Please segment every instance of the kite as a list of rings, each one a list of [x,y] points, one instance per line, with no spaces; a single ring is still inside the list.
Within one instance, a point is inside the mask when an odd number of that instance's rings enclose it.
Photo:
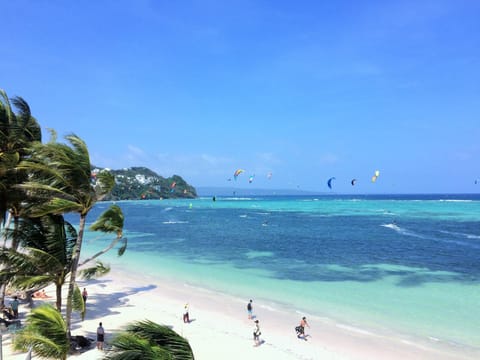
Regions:
[[[380,174],[380,171],[378,170],[376,170],[374,175],[373,175],[371,180],[373,183],[376,182],[376,181]]]
[[[358,179],[352,179],[351,181],[351,185],[354,186],[357,180]]]
[[[272,172],[270,172],[267,174],[267,178],[270,180],[272,176]]]
[[[237,178],[240,174],[244,172],[244,170],[242,169],[237,169],[234,173],[234,180],[237,180]]]
[[[332,188],[332,181],[337,179],[334,177],[333,177],[329,179],[327,183],[328,186],[331,190]]]
[[[252,183],[255,176],[254,174],[252,175],[251,175],[249,179],[249,183]]]

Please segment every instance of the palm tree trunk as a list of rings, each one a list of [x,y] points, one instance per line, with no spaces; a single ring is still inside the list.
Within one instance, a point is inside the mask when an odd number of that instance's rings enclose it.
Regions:
[[[62,284],[58,284],[57,282],[56,287],[56,307],[59,312],[61,312],[62,300]]]
[[[18,233],[19,223],[19,217],[18,215],[14,215],[13,217],[14,221],[14,230],[11,247],[13,250],[17,250],[19,245]]]
[[[7,217],[7,219],[3,226],[4,232],[2,238],[3,236],[3,247],[6,247],[7,237],[6,228],[7,230],[10,226],[11,221],[12,217],[12,215],[10,211],[9,210]]]
[[[122,239],[121,235],[120,237],[116,237],[107,247],[100,251],[95,254],[89,258],[85,259],[79,266],[80,267],[86,264],[104,254],[111,250],[113,248],[114,248],[117,243]]]
[[[10,211],[8,211],[7,219],[5,223],[3,225],[3,247],[7,247],[7,230],[10,226],[12,215]],[[2,308],[5,304],[6,286],[5,282],[0,285],[0,305]],[[2,226],[0,223],[0,230],[2,230],[1,227]]]
[[[72,266],[70,276],[70,281],[68,290],[66,310],[67,337],[70,338],[71,334],[71,321],[73,306],[73,296],[74,292],[79,261],[81,250],[86,220],[86,214],[81,214],[80,217],[79,230],[77,239],[77,243],[75,249],[72,259]]]

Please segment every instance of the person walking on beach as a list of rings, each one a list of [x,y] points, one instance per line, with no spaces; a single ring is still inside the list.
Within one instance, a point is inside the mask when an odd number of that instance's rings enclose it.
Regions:
[[[255,346],[259,346],[261,343],[259,336],[261,335],[261,333],[259,325],[259,319],[255,320],[255,326],[253,332],[254,347]]]
[[[14,298],[10,305],[13,313],[13,317],[14,319],[18,319],[19,302],[17,296],[14,296]]]
[[[84,303],[86,304],[87,299],[88,297],[88,293],[85,287],[82,292],[82,295]]]
[[[189,305],[188,303],[184,305],[183,319],[184,323],[188,323],[190,322],[189,315]]]
[[[248,319],[253,319],[253,311],[252,302],[253,302],[250,298],[249,304],[248,302],[247,307]]]
[[[104,342],[104,338],[105,332],[103,326],[101,321],[97,329],[97,349],[99,350],[103,350]]]
[[[300,322],[299,326],[298,326],[295,328],[297,335],[298,338],[303,338],[304,340],[308,340],[306,339],[307,335],[305,333],[305,328],[307,325],[310,329],[310,326],[307,321],[306,318],[307,317],[303,317]]]

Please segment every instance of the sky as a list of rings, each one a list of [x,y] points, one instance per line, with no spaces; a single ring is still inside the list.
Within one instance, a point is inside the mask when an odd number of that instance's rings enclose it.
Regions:
[[[65,135],[75,133],[87,143],[93,165],[115,169],[144,165],[165,177],[180,175],[193,186],[308,190],[323,193],[480,193],[480,2],[457,0],[373,1],[187,0],[183,1],[141,0],[56,1],[52,0],[0,0],[2,36],[0,51],[0,86],[10,97],[20,96],[26,100],[42,129],[44,142],[49,140],[49,129],[54,129],[62,142]],[[236,169],[246,170],[235,181],[232,176]],[[376,182],[370,181],[376,170],[381,173]],[[326,184],[330,177],[336,177],[330,190]]]

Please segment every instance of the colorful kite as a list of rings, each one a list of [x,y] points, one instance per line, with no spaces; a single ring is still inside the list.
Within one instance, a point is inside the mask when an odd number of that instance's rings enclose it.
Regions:
[[[237,180],[237,178],[240,174],[244,172],[244,170],[242,169],[237,169],[234,173],[234,180]]]

